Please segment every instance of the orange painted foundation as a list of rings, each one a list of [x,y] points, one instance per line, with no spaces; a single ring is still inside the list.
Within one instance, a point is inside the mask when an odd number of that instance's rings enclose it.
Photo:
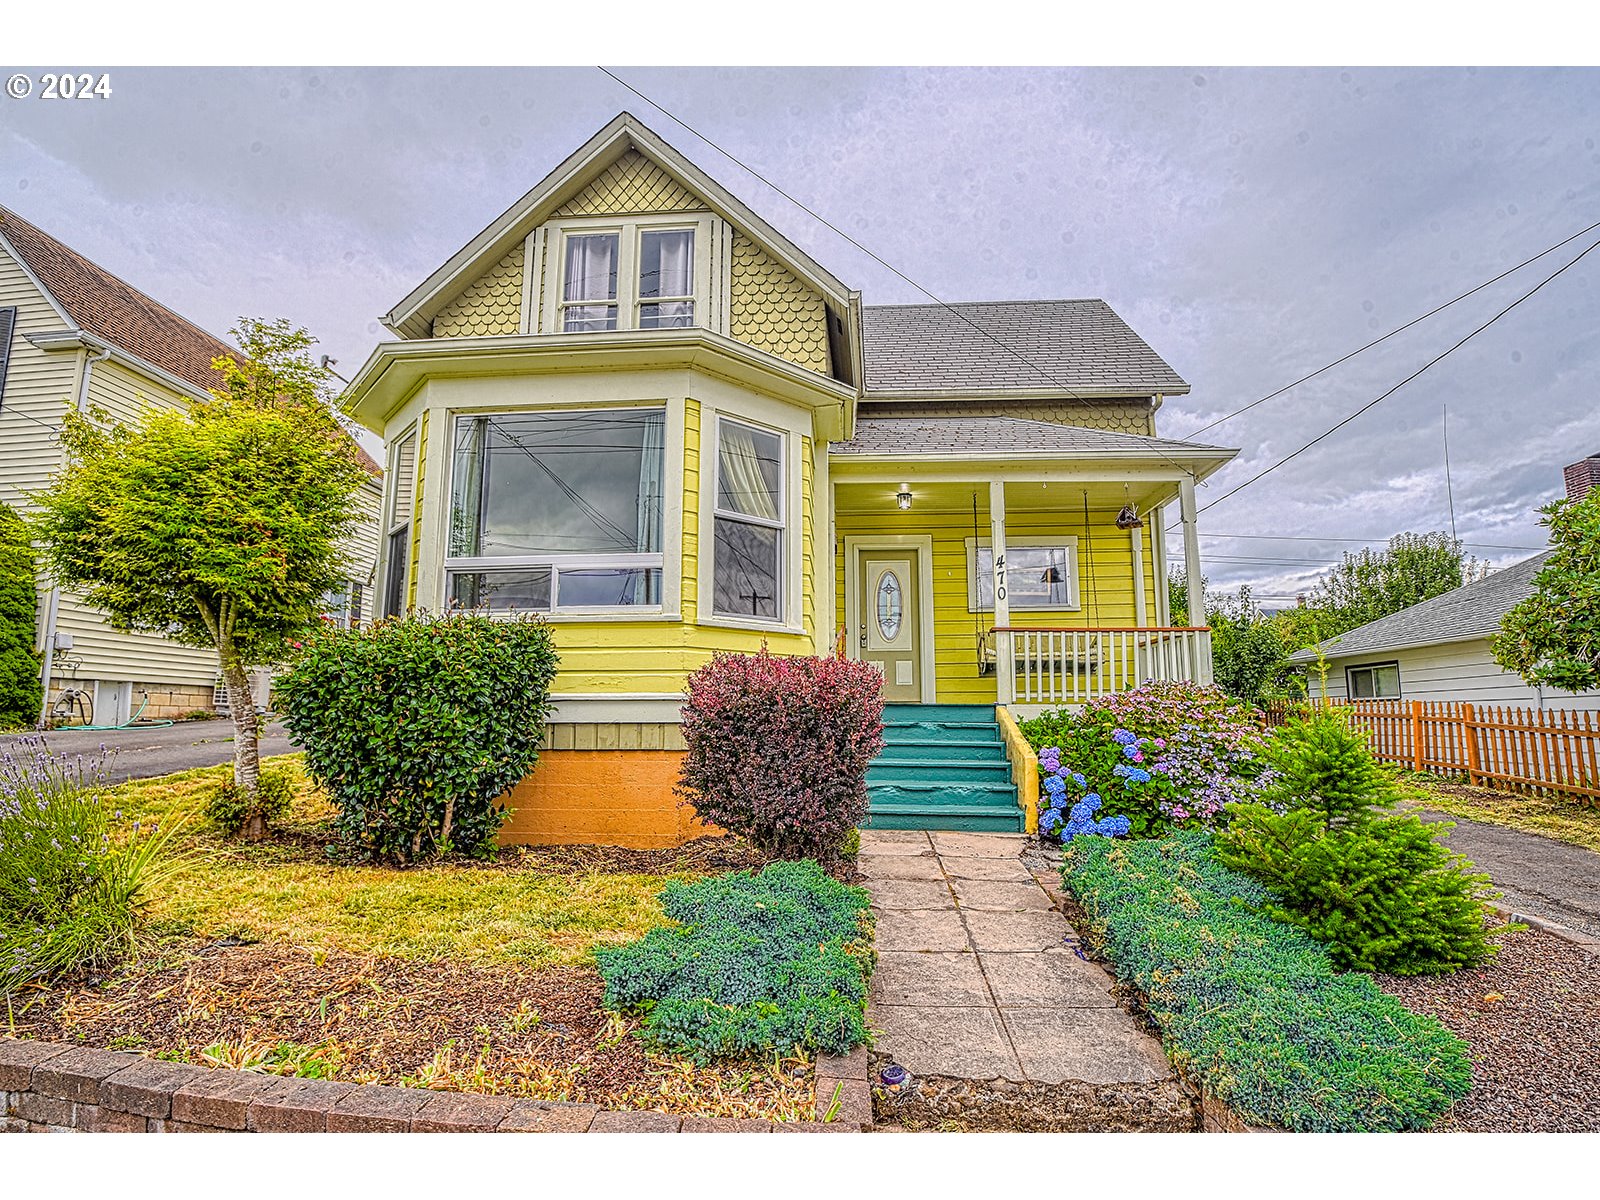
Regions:
[[[512,815],[499,834],[501,845],[595,844],[640,849],[670,848],[719,831],[698,819],[691,807],[681,804],[673,791],[684,752],[677,750],[544,750],[531,774],[509,792],[507,799]]]

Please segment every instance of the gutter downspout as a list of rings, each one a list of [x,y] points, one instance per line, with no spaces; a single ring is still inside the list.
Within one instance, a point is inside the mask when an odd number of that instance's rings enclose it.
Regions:
[[[41,672],[42,692],[41,708],[36,728],[42,731],[46,727],[50,704],[50,689],[52,681],[59,606],[61,591],[59,585],[52,584],[47,605],[45,628],[44,659]],[[91,352],[86,342],[84,362],[74,408],[80,415],[87,410],[89,391],[93,365],[111,358],[112,349],[102,343],[98,351]]]

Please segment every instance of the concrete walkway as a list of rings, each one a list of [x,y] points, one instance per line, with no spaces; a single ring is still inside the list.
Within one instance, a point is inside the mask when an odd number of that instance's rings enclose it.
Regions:
[[[1020,858],[1026,839],[1016,835],[905,831],[863,831],[859,864],[875,906],[879,960],[869,1006],[868,1023],[880,1033],[873,1045],[915,1075],[1056,1085],[1076,1081],[1093,1084],[1153,1083],[1173,1077],[1159,1043],[1113,1000],[1110,978],[1102,968],[1079,957],[1067,942],[1075,933]]]

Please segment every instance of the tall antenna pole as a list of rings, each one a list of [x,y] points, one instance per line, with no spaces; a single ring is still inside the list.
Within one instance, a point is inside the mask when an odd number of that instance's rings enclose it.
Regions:
[[[1446,402],[1443,406],[1444,424],[1444,461],[1451,536],[1454,543],[1457,539],[1457,534],[1450,463],[1448,435],[1448,405]]]

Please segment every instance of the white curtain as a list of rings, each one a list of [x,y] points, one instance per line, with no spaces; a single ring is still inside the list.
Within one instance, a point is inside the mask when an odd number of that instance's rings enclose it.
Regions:
[[[775,491],[768,483],[761,469],[762,457],[758,448],[758,439],[769,444],[775,444],[777,439],[737,425],[722,424],[720,434],[719,459],[719,492],[722,506],[731,511],[775,522],[779,516]],[[777,458],[775,446],[769,457]]]
[[[616,294],[618,243],[616,234],[575,236],[568,238],[566,273],[564,298],[568,301],[614,299]]]
[[[666,232],[659,236],[660,255],[659,264],[659,286],[654,294],[667,297],[688,296],[693,293],[692,273],[693,253],[693,235],[690,230]]]

